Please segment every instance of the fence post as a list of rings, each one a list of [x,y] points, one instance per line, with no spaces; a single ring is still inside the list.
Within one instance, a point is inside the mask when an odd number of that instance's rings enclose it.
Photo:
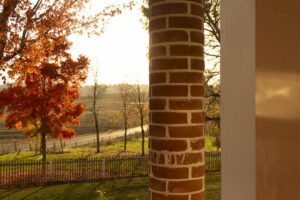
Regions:
[[[106,178],[105,173],[105,158],[103,158],[102,161],[102,177],[105,178]]]
[[[53,175],[53,164],[52,160],[50,160],[50,164],[49,169],[50,173],[49,174],[51,178]],[[48,175],[48,177],[49,177],[49,176]]]

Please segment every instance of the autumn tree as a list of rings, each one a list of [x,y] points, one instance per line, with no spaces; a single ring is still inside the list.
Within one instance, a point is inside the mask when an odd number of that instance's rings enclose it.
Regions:
[[[47,49],[52,46],[49,38],[56,40],[62,37],[67,37],[73,34],[80,33],[93,34],[100,34],[111,17],[121,13],[125,9],[134,6],[132,2],[122,5],[117,6],[111,5],[94,14],[88,15],[82,11],[89,6],[89,0],[0,0],[0,68],[3,72],[0,76],[5,83],[7,79],[6,74],[8,74],[10,79],[17,77],[16,72],[23,73],[28,70],[28,66],[35,66],[41,62],[43,58],[47,56]]]
[[[6,126],[12,128],[12,127],[23,130],[27,136],[41,136],[41,150],[44,163],[46,160],[46,136],[49,135],[55,138],[71,138],[76,132],[68,126],[79,124],[78,117],[83,111],[85,106],[81,103],[74,104],[74,100],[78,98],[79,94],[78,90],[81,83],[83,83],[87,76],[88,58],[81,56],[76,59],[78,60],[73,60],[71,56],[67,51],[70,45],[64,37],[59,40],[54,42],[52,51],[49,57],[43,59],[41,63],[33,66],[29,66],[31,70],[26,73],[20,74],[17,80],[14,84],[9,84],[7,88],[3,89],[0,93],[0,113],[7,112],[6,121]]]
[[[99,84],[99,69],[98,62],[95,68],[93,68],[93,84],[91,87],[92,96],[91,94],[92,102],[92,110],[95,125],[96,133],[96,149],[97,153],[100,153],[100,128],[99,124],[100,116],[99,118],[100,111],[100,107],[101,109],[99,102],[100,99],[103,95],[104,94],[107,87],[104,85]]]
[[[204,4],[204,10],[205,16],[204,20],[205,24],[204,28],[205,32],[205,56],[206,62],[210,64],[210,68],[205,71],[205,104],[206,118],[205,116],[206,124],[206,132],[215,137],[215,145],[219,151],[221,145],[220,132],[220,100],[221,96],[220,89],[220,44],[221,40],[220,25],[220,0],[207,0]]]
[[[68,52],[71,45],[67,38],[72,34],[100,34],[103,30],[104,26],[112,16],[121,13],[123,9],[133,7],[131,2],[125,5],[115,6],[109,6],[97,13],[90,15],[85,14],[82,12],[89,4],[89,0],[0,0],[0,68],[3,72],[0,76],[5,84],[9,87],[1,91],[0,100],[0,113],[7,112],[6,125],[9,127],[14,127],[18,129],[23,129],[26,135],[42,134],[41,144],[44,162],[46,159],[46,135],[56,136],[71,137],[75,132],[67,126],[79,124],[77,118],[82,112],[84,108],[83,104],[73,105],[73,101],[78,98],[78,88],[86,77],[86,70],[88,63],[87,58],[82,56],[74,60]]]
[[[54,135],[61,134],[67,137],[75,133],[70,129],[66,128],[65,124],[77,124],[77,117],[82,111],[84,106],[80,104],[73,106],[72,103],[78,96],[77,91],[79,84],[83,81],[84,73],[88,60],[84,57],[79,57],[77,61],[72,59],[68,52],[70,45],[67,38],[72,34],[80,34],[84,33],[90,35],[94,34],[99,35],[103,30],[104,26],[112,16],[119,14],[125,9],[134,6],[131,2],[127,4],[116,6],[111,5],[96,13],[89,15],[83,12],[89,5],[89,0],[0,0],[0,70],[3,72],[0,75],[4,83],[10,82],[7,89],[2,92],[0,98],[0,113],[5,110],[10,113],[6,120],[7,126],[24,129],[26,133],[39,133],[43,135],[47,134]],[[45,137],[42,138],[43,159],[46,159],[45,150]],[[39,96],[32,96],[32,102],[35,102],[36,108],[33,108],[28,95],[35,94]],[[60,110],[54,106],[55,102],[59,106],[64,106],[66,110]],[[45,113],[37,114],[37,110],[45,111]],[[38,88],[35,92],[33,86]],[[52,106],[47,109],[47,105]],[[34,111],[27,111],[31,109]]]
[[[141,130],[142,142],[142,147],[141,152],[143,157],[145,153],[145,131],[144,129],[145,119],[148,114],[147,104],[148,100],[148,87],[146,88],[139,84],[137,84],[133,86],[131,94],[132,96],[132,100],[134,104],[136,110],[138,111]]]
[[[126,152],[127,146],[127,135],[128,125],[131,109],[130,107],[131,95],[132,88],[131,85],[124,83],[118,85],[120,98],[121,102],[121,113],[123,121],[124,131],[124,152]]]

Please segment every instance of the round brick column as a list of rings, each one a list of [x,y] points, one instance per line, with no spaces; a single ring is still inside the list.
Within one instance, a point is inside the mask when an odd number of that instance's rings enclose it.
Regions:
[[[203,70],[204,72],[203,47],[204,40],[203,27],[203,7],[202,0],[150,0],[149,4],[150,8],[150,95],[149,141],[150,149],[150,173],[149,177],[150,185],[150,199],[155,200],[204,200],[204,177],[205,173],[204,160],[204,115],[203,111],[204,81]]]

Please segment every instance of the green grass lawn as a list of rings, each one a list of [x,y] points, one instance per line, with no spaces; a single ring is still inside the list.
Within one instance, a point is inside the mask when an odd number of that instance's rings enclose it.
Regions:
[[[95,153],[96,149],[95,147],[90,147],[84,146],[86,147],[71,148],[65,149],[65,153],[48,153],[47,156],[48,159],[65,158],[96,157],[100,157],[106,155],[114,155],[118,153],[119,152],[123,151],[124,147],[124,143],[122,142],[117,142],[111,145],[101,146],[101,149],[102,153],[98,154]],[[15,160],[15,159],[22,160],[36,160],[41,158],[41,154],[35,154],[35,152],[21,152],[17,158],[17,153],[6,154],[4,155],[0,155],[0,161]],[[128,141],[127,146],[127,152],[136,154],[141,152],[141,138],[137,139],[135,139]],[[213,146],[214,137],[211,137],[207,136],[205,142],[205,149],[208,151],[213,151],[217,149]],[[148,152],[148,138],[145,138],[145,152]]]
[[[138,180],[134,179],[133,180],[123,179],[123,180],[100,182],[58,185],[52,186],[33,187],[21,189],[0,190],[0,200],[19,200],[23,199],[30,200],[77,200],[99,200],[102,193],[106,197],[101,199],[116,200],[136,199],[141,200],[147,199],[147,187],[145,183],[146,179],[142,180],[143,179]],[[119,142],[117,143],[101,147],[101,150],[105,153],[95,154],[95,147],[82,147],[67,149],[64,154],[48,154],[48,158],[58,158],[93,157],[98,157],[122,150],[123,148],[123,142]],[[206,176],[206,200],[220,200],[220,172],[208,173]],[[130,141],[129,140],[127,148],[128,152],[132,152],[137,153],[141,152],[141,139],[134,139]],[[36,159],[40,157],[33,152],[21,152],[17,158],[21,160]],[[213,137],[206,137],[206,150],[214,150],[213,143]],[[11,160],[16,159],[16,153],[10,154],[0,156],[0,161]],[[148,139],[145,140],[145,151],[148,152]],[[145,184],[140,184],[141,181]]]
[[[66,158],[96,157],[100,157],[106,155],[114,155],[118,153],[118,152],[122,152],[124,147],[123,142],[117,142],[117,143],[100,147],[102,152],[103,153],[97,154],[95,153],[96,149],[95,147],[89,147],[87,146],[83,147],[71,148],[65,149],[65,153],[47,153],[47,158],[49,159]],[[0,161],[13,160],[17,158],[19,160],[35,160],[40,158],[42,156],[39,154],[35,154],[35,152],[21,152],[16,158],[17,154],[18,153],[15,153],[0,155]],[[141,151],[141,139],[134,139],[127,142],[127,152],[130,153],[140,153]],[[148,149],[148,140],[146,137],[145,142],[145,150],[147,153]]]
[[[219,172],[211,172],[206,174],[206,183],[205,187],[206,191],[206,200],[220,200],[221,198],[221,173]]]
[[[146,183],[147,179],[145,178],[139,178],[137,179],[125,179],[113,181],[97,182],[90,183],[72,184],[57,185],[53,186],[35,187],[20,189],[0,190],[0,199],[3,200],[24,200],[22,199],[31,200],[101,200],[144,200],[148,200],[148,191]],[[221,190],[220,179],[220,172],[215,172],[213,173],[208,173],[206,176],[206,200],[221,200],[220,188]]]

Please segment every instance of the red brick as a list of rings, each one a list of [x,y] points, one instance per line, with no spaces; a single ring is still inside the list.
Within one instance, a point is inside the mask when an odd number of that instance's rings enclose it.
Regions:
[[[151,192],[152,198],[154,200],[189,200],[189,195],[165,195],[153,192]]]
[[[149,30],[152,31],[158,30],[166,28],[166,18],[162,17],[164,18],[151,19],[149,23]]]
[[[164,154],[159,154],[155,152],[150,152],[149,155],[149,160],[151,163],[160,164],[164,164],[165,162],[165,158]]]
[[[168,85],[164,86],[152,86],[152,97],[164,97],[162,96],[169,97],[184,97],[188,96],[188,86],[176,85]]]
[[[194,15],[202,17],[204,16],[204,11],[203,7],[199,5],[191,4],[191,9],[190,10],[192,15]]]
[[[161,4],[153,6],[151,10],[151,17],[162,15],[173,14],[182,14],[187,13],[188,8],[186,3],[163,3],[165,4]]]
[[[202,153],[186,153],[184,157],[184,158],[180,164],[184,164],[185,165],[190,164],[194,164],[203,162],[203,158]],[[178,157],[177,160],[179,159]]]
[[[153,4],[165,1],[166,0],[149,0],[149,5],[153,5]]]
[[[159,137],[165,137],[166,133],[166,131],[165,127],[161,126],[153,125],[149,125],[149,134],[150,136]]]
[[[191,119],[192,123],[204,123],[205,119],[205,113],[203,112],[199,112],[195,113],[192,113],[192,121]]]
[[[203,97],[204,95],[204,86],[192,86],[190,87],[191,91],[191,96],[199,97]]]
[[[150,179],[149,177],[149,186],[152,190],[159,191],[166,191],[166,182],[164,181],[159,180],[151,177]]]
[[[202,32],[198,31],[191,31],[190,34],[191,41],[194,42],[202,44],[204,44],[204,34]]]
[[[173,165],[176,164],[176,155],[169,155],[167,162],[168,163]]]
[[[203,56],[203,47],[194,45],[171,45],[170,48],[170,54],[173,56]]]
[[[198,177],[203,177],[205,174],[205,167],[203,164],[202,166],[194,167],[192,167],[192,176],[193,178]]]
[[[153,44],[165,42],[175,42],[184,41],[188,41],[188,35],[186,31],[172,30],[171,31],[167,31],[159,32],[152,33],[152,40],[151,38],[152,44]]]
[[[171,152],[185,151],[187,148],[187,142],[184,140],[161,140],[151,139],[151,147],[153,150],[162,151],[173,151]]]
[[[203,5],[203,1],[205,0],[185,0],[188,1],[198,3],[200,4],[198,5]]]
[[[169,17],[169,27],[172,28],[187,28],[199,30],[202,30],[203,26],[203,21],[201,19],[193,17]]]
[[[166,47],[162,46],[157,46],[153,47],[150,47],[149,54],[149,58],[157,57],[161,56],[165,56],[166,54]]]
[[[150,75],[149,80],[150,84],[161,83],[165,83],[166,81],[166,73],[150,73],[149,77]]]
[[[169,133],[170,137],[177,138],[190,138],[199,137],[203,136],[203,126],[188,126],[186,127],[169,127]]]
[[[200,193],[193,194],[191,197],[191,200],[205,200],[205,193],[204,192],[200,192]]]
[[[183,124],[187,123],[187,114],[185,113],[167,112],[153,112],[152,115],[152,121],[153,123],[170,124]]]
[[[188,60],[184,58],[166,58],[164,59],[155,59],[151,61],[151,70],[170,70],[175,69],[173,70],[180,69],[188,69]]]
[[[170,74],[170,82],[173,83],[203,83],[204,81],[204,77],[203,73],[193,72],[173,72],[171,73]]]
[[[162,99],[150,99],[149,106],[151,111],[152,110],[164,110],[166,106],[166,100]]]
[[[202,100],[196,99],[192,100],[171,100],[169,101],[169,105],[170,109],[177,110],[201,110],[203,108],[203,104]]]
[[[204,71],[205,65],[205,63],[203,59],[192,59],[191,62],[191,69],[200,70]]]
[[[186,193],[199,191],[203,189],[203,181],[202,179],[198,179],[196,180],[178,181],[170,181],[168,184],[168,191],[172,193]]]
[[[191,150],[195,150],[198,151],[203,149],[204,147],[205,142],[204,139],[199,139],[195,140],[191,140],[190,143],[190,147],[193,149]]]
[[[152,173],[155,177],[159,178],[176,179],[185,179],[189,177],[189,168],[185,167],[179,168],[172,168],[166,167],[152,166]]]

